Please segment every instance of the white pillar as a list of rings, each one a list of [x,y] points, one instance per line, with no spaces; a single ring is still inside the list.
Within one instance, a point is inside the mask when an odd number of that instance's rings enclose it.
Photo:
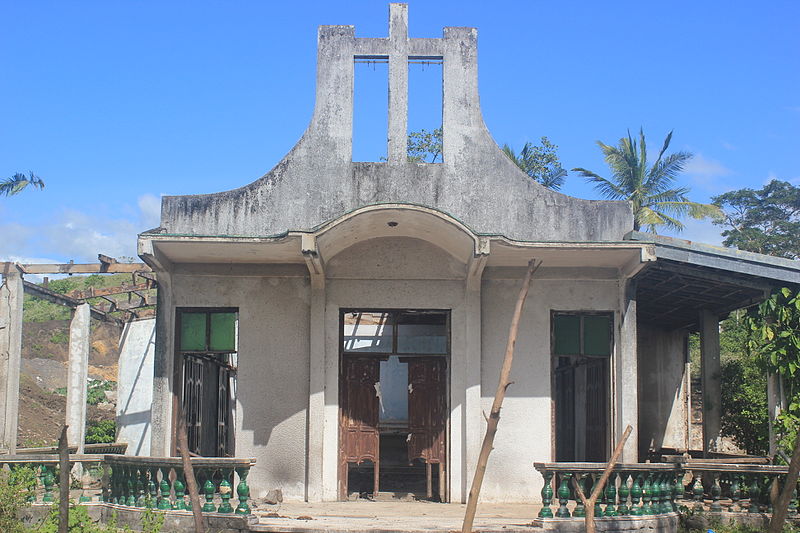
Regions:
[[[19,398],[19,381],[22,339],[23,304],[24,288],[22,274],[18,269],[12,267],[3,274],[3,282],[0,286],[0,401],[4,403],[0,407],[0,447],[13,454],[16,450]]]
[[[701,310],[700,317],[701,374],[702,378],[703,404],[703,449],[705,453],[717,451],[721,427],[721,381],[719,316],[708,310]]]
[[[618,441],[628,424],[632,425],[633,430],[624,447],[620,462],[631,463],[638,462],[638,367],[636,280],[622,279],[620,285],[620,304],[619,347],[614,372],[616,396],[616,421],[614,425],[614,442]]]
[[[90,306],[87,302],[76,307],[70,325],[66,417],[66,423],[69,427],[67,434],[68,441],[70,446],[77,446],[77,453],[83,453],[85,436],[87,409],[87,390],[88,364],[91,332],[90,328],[91,322]]]
[[[309,345],[310,352],[309,367],[309,383],[308,430],[306,500],[310,502],[318,502],[323,501],[323,471],[324,435],[325,401],[325,320],[326,292],[323,281],[312,280],[309,320],[309,330],[310,334]]]

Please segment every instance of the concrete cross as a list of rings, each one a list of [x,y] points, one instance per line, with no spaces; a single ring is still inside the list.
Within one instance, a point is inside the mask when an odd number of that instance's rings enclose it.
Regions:
[[[390,5],[389,24],[389,38],[365,38],[357,39],[357,53],[354,58],[357,61],[388,61],[389,69],[388,152],[388,161],[395,164],[407,160],[408,97],[408,61],[421,60],[442,61],[442,39],[408,39],[408,4],[393,3]]]

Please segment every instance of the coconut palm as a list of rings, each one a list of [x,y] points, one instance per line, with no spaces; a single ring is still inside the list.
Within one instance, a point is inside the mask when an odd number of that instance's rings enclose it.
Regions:
[[[677,187],[675,183],[676,178],[683,170],[686,162],[694,156],[688,152],[677,152],[665,156],[672,137],[672,130],[667,136],[655,162],[648,167],[645,137],[641,128],[638,142],[632,138],[629,130],[627,137],[622,137],[616,147],[597,142],[612,173],[612,178],[608,179],[583,168],[572,169],[588,179],[603,196],[615,200],[626,200],[632,203],[634,218],[634,230],[644,227],[655,234],[660,226],[679,231],[685,227],[678,218],[686,215],[698,219],[721,216],[720,210],[716,206],[689,201],[687,196],[690,190],[686,187]]]
[[[35,188],[44,189],[44,181],[30,172],[28,176],[22,173],[16,173],[10,178],[0,181],[0,195],[10,196],[18,194],[20,192],[29,185]]]

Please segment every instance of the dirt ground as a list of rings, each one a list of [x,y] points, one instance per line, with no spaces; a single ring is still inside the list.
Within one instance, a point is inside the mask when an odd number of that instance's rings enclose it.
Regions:
[[[49,321],[45,322],[24,322],[23,327],[23,342],[20,387],[18,446],[24,447],[50,445],[57,440],[66,417],[66,396],[55,391],[66,386],[67,374],[69,321]],[[93,321],[92,326],[89,374],[91,378],[113,381],[117,380],[118,342],[121,330],[115,325]],[[101,408],[89,405],[86,423],[115,418],[114,405],[106,405]]]

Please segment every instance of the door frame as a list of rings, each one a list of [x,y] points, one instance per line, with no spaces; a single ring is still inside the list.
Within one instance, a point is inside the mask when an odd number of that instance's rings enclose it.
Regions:
[[[449,501],[450,486],[447,474],[450,470],[451,444],[450,434],[451,422],[451,379],[452,327],[451,309],[443,308],[386,308],[364,307],[340,307],[338,311],[338,343],[337,382],[338,386],[337,409],[337,451],[336,455],[337,467],[337,476],[336,483],[339,502],[346,500],[347,495],[342,495],[338,487],[342,487],[341,480],[342,443],[340,439],[343,417],[343,399],[345,392],[344,387],[343,364],[344,358],[349,356],[372,357],[379,359],[385,359],[391,356],[406,358],[427,357],[445,357],[446,372],[444,392],[444,400],[446,417],[444,421],[445,431],[445,437],[444,490],[441,496],[443,501]],[[444,314],[446,321],[446,350],[444,354],[412,353],[398,353],[397,348],[396,322],[392,325],[393,329],[392,352],[347,352],[344,348],[344,316],[349,313],[390,313],[394,314],[405,313],[437,313]]]

